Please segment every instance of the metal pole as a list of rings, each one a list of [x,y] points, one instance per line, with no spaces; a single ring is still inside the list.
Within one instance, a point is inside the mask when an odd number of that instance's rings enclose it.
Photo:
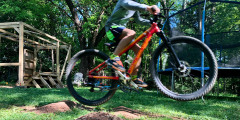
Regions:
[[[204,5],[203,11],[202,22],[202,37],[201,37],[203,44],[204,42],[204,32],[205,26],[204,28],[205,20],[205,12],[206,4],[206,0],[205,0]],[[202,51],[201,65],[201,72],[202,86],[204,85],[204,54]],[[204,100],[202,95],[202,97],[203,102]]]

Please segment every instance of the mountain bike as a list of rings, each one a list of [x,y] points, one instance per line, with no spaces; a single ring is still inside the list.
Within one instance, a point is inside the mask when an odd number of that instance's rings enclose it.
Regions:
[[[165,95],[175,100],[184,101],[188,101],[197,99],[206,94],[211,90],[216,80],[218,71],[217,66],[217,62],[213,53],[208,46],[201,41],[195,38],[187,36],[180,36],[168,38],[160,28],[163,15],[159,14],[155,15],[153,19],[150,19],[151,23],[151,27],[144,32],[137,38],[121,51],[120,56],[130,49],[133,45],[137,43],[141,40],[146,37],[142,44],[141,49],[132,61],[128,59],[127,62],[132,63],[126,73],[123,73],[110,68],[106,60],[110,57],[101,51],[96,49],[91,49],[81,50],[72,57],[67,67],[66,73],[66,77],[68,89],[71,94],[76,100],[85,105],[96,106],[105,103],[113,96],[120,85],[124,86],[128,85],[137,89],[138,87],[130,78],[132,72],[138,60],[142,55],[152,36],[155,32],[157,36],[161,38],[161,43],[151,55],[150,70],[153,79],[158,89]],[[78,73],[83,73],[83,81],[87,81],[90,83],[84,84],[79,87],[72,84],[74,80],[73,76]],[[87,63],[88,67],[85,71],[81,70],[81,65],[86,65]]]

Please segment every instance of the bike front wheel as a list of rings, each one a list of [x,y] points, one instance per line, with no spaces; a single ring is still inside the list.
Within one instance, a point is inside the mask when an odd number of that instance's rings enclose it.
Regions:
[[[105,77],[116,77],[116,76],[115,72],[111,69],[107,68],[107,65],[103,62],[105,61],[109,58],[106,54],[98,50],[94,49],[86,49],[88,50],[83,50],[74,55],[71,59],[67,67],[66,75],[67,85],[69,91],[74,98],[81,103],[86,105],[95,106],[102,104],[108,101],[114,94],[117,88],[118,81],[107,78]],[[98,68],[92,72],[89,74],[90,71],[95,68]],[[91,78],[90,76],[98,76],[98,78]]]
[[[192,37],[182,36],[177,36],[179,37],[174,37],[170,39],[172,47],[180,61],[183,66],[180,70],[176,65],[176,61],[174,58],[172,53],[168,50],[169,48],[166,43],[162,43],[155,51],[152,56],[151,63],[151,72],[154,80],[158,88],[162,93],[171,98],[176,100],[185,101],[194,100],[206,94],[211,90],[215,83],[217,76],[218,71],[217,67],[217,63],[214,55],[207,45],[199,40]]]

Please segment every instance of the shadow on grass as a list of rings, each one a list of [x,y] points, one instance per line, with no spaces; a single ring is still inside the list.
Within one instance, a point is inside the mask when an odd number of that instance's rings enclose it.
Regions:
[[[188,115],[201,116],[220,119],[224,119],[226,117],[233,119],[238,118],[240,118],[239,114],[240,108],[239,102],[239,98],[234,99],[236,98],[231,99],[227,97],[226,99],[222,98],[220,99],[212,97],[209,96],[205,98],[206,103],[205,103],[200,99],[192,101],[185,101],[187,102],[173,100],[155,92],[143,92],[139,94],[128,94],[120,92],[117,92],[114,96],[109,102],[113,102],[111,104],[107,104],[106,107],[110,109],[118,106],[123,105],[126,107],[133,109],[139,109],[143,111],[146,110],[149,112],[159,113],[159,111],[162,112],[169,112],[169,114],[174,113],[179,114],[177,113]],[[157,110],[159,109],[166,109],[164,110]]]
[[[8,108],[12,106],[41,106],[55,102],[58,102],[64,100],[72,100],[74,99],[69,93],[67,89],[68,88],[60,89],[50,89],[44,88],[40,89],[32,88],[27,89],[19,88],[0,88],[0,102],[2,105],[1,104],[0,109],[3,108]]]

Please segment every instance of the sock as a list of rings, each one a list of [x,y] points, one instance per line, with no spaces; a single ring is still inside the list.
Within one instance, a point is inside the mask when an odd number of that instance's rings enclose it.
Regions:
[[[135,80],[137,77],[137,75],[131,75],[131,80]]]
[[[112,58],[112,60],[116,57],[120,57],[117,55],[112,54],[110,57],[111,60]]]

